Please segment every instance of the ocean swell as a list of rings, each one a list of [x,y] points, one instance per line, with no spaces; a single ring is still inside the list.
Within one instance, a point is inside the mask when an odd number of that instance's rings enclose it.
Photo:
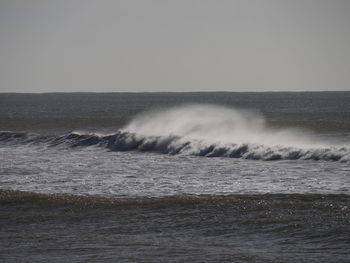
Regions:
[[[271,129],[266,126],[264,118],[257,114],[223,107],[206,105],[194,105],[160,111],[147,113],[137,117],[124,127],[114,134],[104,135],[77,133],[72,133],[61,136],[43,136],[24,133],[0,132],[0,142],[4,144],[45,144],[50,146],[67,145],[71,147],[79,147],[96,146],[105,147],[112,151],[130,151],[155,152],[167,154],[181,154],[211,157],[224,157],[271,161],[276,160],[315,160],[349,162],[350,158],[350,146],[327,142],[317,141],[313,138],[305,135],[302,131],[282,129]]]

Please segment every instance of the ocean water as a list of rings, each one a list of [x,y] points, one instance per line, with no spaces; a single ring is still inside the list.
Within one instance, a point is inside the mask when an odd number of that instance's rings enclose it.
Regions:
[[[221,92],[203,93],[61,93],[39,94],[0,94],[0,262],[253,262],[350,262],[350,92],[235,93]]]

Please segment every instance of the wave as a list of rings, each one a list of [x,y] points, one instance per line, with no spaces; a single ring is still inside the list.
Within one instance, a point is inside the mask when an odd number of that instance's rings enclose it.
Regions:
[[[112,151],[130,151],[155,152],[174,155],[179,154],[213,157],[226,157],[268,161],[277,160],[315,160],[349,162],[350,158],[350,145],[321,141],[305,135],[302,131],[290,129],[276,129],[268,128],[263,117],[256,113],[209,105],[192,105],[160,111],[156,111],[143,114],[135,118],[127,125],[113,134],[106,135],[96,134],[72,133],[60,136],[46,136],[24,133],[0,132],[0,142],[8,144],[37,144],[44,143],[50,146],[67,145],[71,147],[79,147],[96,146],[105,147]]]

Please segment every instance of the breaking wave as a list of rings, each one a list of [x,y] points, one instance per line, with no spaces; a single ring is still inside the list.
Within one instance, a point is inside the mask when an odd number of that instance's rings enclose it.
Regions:
[[[33,144],[44,143],[50,146],[67,145],[71,147],[86,146],[96,146],[105,147],[113,151],[130,151],[134,150],[148,152],[146,151],[168,154],[181,154],[212,157],[226,157],[256,160],[318,160],[348,162],[350,158],[350,145],[344,145],[327,142],[317,141],[311,137],[306,136],[302,131],[287,129],[274,129],[266,127],[264,118],[256,113],[241,111],[224,107],[208,105],[192,105],[139,115],[123,128],[114,134],[106,135],[75,133],[59,136],[42,136],[24,133],[0,132],[0,143],[18,143]]]

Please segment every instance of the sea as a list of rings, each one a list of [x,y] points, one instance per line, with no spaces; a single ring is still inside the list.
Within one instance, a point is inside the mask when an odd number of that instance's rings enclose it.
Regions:
[[[197,92],[175,93],[44,93],[38,94],[0,93],[0,262],[293,262],[327,262],[350,263],[350,92]]]

